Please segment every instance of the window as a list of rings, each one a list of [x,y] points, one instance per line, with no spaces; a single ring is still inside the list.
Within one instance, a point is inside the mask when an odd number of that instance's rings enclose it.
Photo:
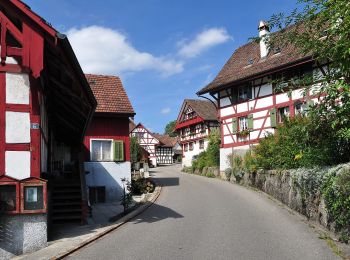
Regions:
[[[199,147],[200,149],[204,149],[204,140],[199,140]]]
[[[239,131],[243,131],[248,129],[248,117],[240,117],[239,120]]]
[[[140,139],[144,138],[145,133],[141,132],[137,132],[136,135],[137,138]]]
[[[189,145],[189,150],[192,151],[194,147],[194,146],[193,142],[190,142]]]
[[[297,115],[302,114],[302,115],[306,114],[306,104],[303,102],[298,102],[296,103],[295,103],[294,107],[295,111],[295,115]]]
[[[236,103],[245,101],[251,99],[252,99],[252,88],[250,85],[246,85],[238,88],[234,89],[231,90],[232,94],[232,103]]]
[[[16,186],[14,185],[1,185],[0,188],[0,212],[16,211]]]
[[[113,161],[113,154],[112,150],[113,146],[113,141],[111,140],[91,140],[91,149],[90,147],[91,153],[91,161]]]
[[[278,109],[278,123],[282,123],[284,119],[284,118],[289,117],[290,111],[289,107],[282,107]]]
[[[188,144],[184,144],[184,150],[185,152],[188,151]]]
[[[44,209],[44,205],[43,190],[43,186],[25,186],[23,187],[24,191],[24,210],[39,210]]]

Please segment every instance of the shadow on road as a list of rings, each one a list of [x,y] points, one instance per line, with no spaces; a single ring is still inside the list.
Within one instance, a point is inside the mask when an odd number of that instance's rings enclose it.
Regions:
[[[167,207],[162,206],[157,204],[153,204],[145,213],[138,216],[132,221],[134,224],[145,223],[151,223],[162,220],[170,218],[176,219],[179,218],[183,218],[184,216]]]
[[[159,184],[164,187],[167,186],[179,186],[179,178],[177,177],[152,177],[152,180],[156,181],[154,182],[158,184]]]

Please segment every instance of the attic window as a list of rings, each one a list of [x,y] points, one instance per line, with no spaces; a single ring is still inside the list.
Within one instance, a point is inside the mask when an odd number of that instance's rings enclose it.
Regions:
[[[252,65],[254,61],[253,60],[252,58],[249,58],[248,63],[248,65]]]
[[[281,48],[280,47],[276,47],[275,49],[274,47],[274,54],[282,53],[281,52]]]
[[[90,79],[89,84],[92,84],[90,85],[96,84],[96,81],[95,80],[91,80]]]

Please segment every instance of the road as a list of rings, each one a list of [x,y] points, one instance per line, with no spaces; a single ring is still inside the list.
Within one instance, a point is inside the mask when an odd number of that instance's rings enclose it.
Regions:
[[[156,181],[163,185],[162,193],[154,205],[130,222],[115,231],[68,257],[70,259],[195,259],[276,259],[280,260],[291,259],[338,259],[323,240],[319,239],[317,233],[301,220],[300,216],[292,213],[260,193],[219,180],[180,173],[180,166],[158,167],[154,173]]]

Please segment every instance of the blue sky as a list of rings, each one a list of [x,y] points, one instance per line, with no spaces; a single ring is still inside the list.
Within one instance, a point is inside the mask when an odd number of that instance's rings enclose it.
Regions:
[[[162,133],[167,122],[176,119],[182,103],[185,98],[196,98],[195,93],[212,80],[236,48],[247,42],[249,37],[256,36],[259,20],[268,18],[274,13],[291,11],[295,6],[295,0],[248,0],[244,1],[236,0],[217,1],[199,0],[192,1],[186,0],[106,0],[102,1],[90,0],[24,0],[31,8],[55,27],[58,31],[68,34],[69,38],[84,71],[90,73],[113,75],[120,76],[137,115],[135,121],[140,122],[153,131]]]

